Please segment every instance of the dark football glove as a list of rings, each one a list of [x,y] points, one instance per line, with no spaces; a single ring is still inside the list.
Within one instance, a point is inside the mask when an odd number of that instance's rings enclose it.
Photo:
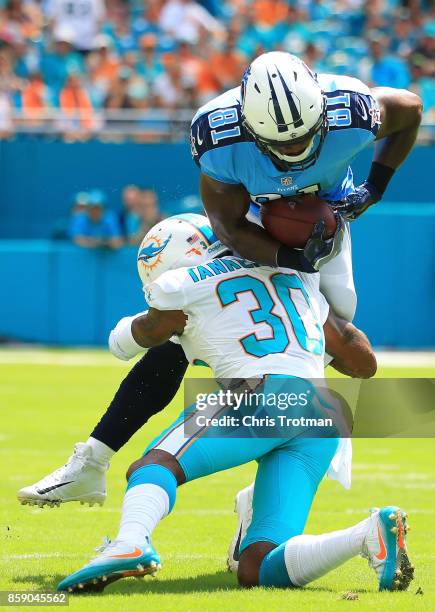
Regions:
[[[336,203],[331,203],[335,211],[342,215],[345,220],[353,221],[361,215],[372,205],[381,200],[382,196],[376,188],[370,182],[366,181],[356,188],[355,192],[348,195],[342,202]]]
[[[334,235],[328,239],[324,237],[325,226],[325,222],[321,220],[317,222],[309,239],[304,249],[304,254],[307,259],[315,270],[319,270],[320,267],[335,256],[340,251],[345,229],[345,225],[340,214],[335,213],[337,225]]]

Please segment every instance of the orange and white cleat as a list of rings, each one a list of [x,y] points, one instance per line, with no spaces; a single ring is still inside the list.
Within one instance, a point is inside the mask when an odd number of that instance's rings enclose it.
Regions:
[[[369,524],[369,529],[364,541],[362,555],[368,559],[369,566],[373,568],[377,574],[380,591],[385,590],[395,591],[407,589],[414,576],[414,568],[411,564],[408,555],[406,543],[406,535],[409,528],[407,522],[407,514],[395,506],[387,506],[380,509],[373,509]]]
[[[148,541],[143,545],[133,545],[127,542],[116,540],[112,542],[106,539],[102,547],[96,549],[101,553],[81,569],[62,580],[57,587],[57,591],[66,591],[71,593],[100,592],[108,585],[117,580],[128,577],[142,577],[146,575],[154,575],[161,568],[160,557]]]

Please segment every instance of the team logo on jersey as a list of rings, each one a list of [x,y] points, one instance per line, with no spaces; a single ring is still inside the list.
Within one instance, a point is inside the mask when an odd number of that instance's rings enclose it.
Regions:
[[[293,181],[293,178],[289,176],[287,177],[282,177],[281,180],[281,184],[285,186],[289,186],[292,185]]]
[[[165,249],[171,238],[173,234],[170,234],[166,240],[162,243],[160,238],[157,236],[150,236],[146,245],[142,247],[138,255],[138,261],[141,261],[146,269],[151,269],[155,267],[161,260],[161,252]]]

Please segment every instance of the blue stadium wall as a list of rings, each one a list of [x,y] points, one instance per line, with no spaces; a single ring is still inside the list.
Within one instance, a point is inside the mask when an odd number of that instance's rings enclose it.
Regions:
[[[65,243],[48,240],[60,219],[67,218],[73,192],[94,187],[102,188],[108,193],[108,207],[119,210],[121,189],[127,182],[157,189],[165,212],[177,209],[183,197],[196,193],[198,174],[185,144],[164,145],[104,144],[97,142],[74,144],[26,139],[13,142],[0,142],[0,268],[3,289],[0,304],[0,338],[60,345],[105,345],[109,330],[121,316],[139,311],[144,305],[135,267],[135,249],[126,248],[118,252],[84,250]],[[433,321],[435,310],[435,206],[433,190],[434,147],[417,147],[389,186],[385,201],[352,225],[354,271],[358,295],[357,322],[378,346],[401,348],[435,348],[435,328]],[[357,180],[364,178],[372,153],[368,151],[353,164]]]

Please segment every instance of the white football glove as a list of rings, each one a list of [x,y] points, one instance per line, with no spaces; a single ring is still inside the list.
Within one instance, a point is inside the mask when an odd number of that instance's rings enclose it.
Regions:
[[[145,354],[149,350],[141,346],[134,339],[131,331],[132,323],[137,317],[141,316],[147,312],[147,311],[131,316],[122,318],[110,333],[108,342],[110,352],[117,358],[124,361],[127,361],[131,359],[141,352]]]

